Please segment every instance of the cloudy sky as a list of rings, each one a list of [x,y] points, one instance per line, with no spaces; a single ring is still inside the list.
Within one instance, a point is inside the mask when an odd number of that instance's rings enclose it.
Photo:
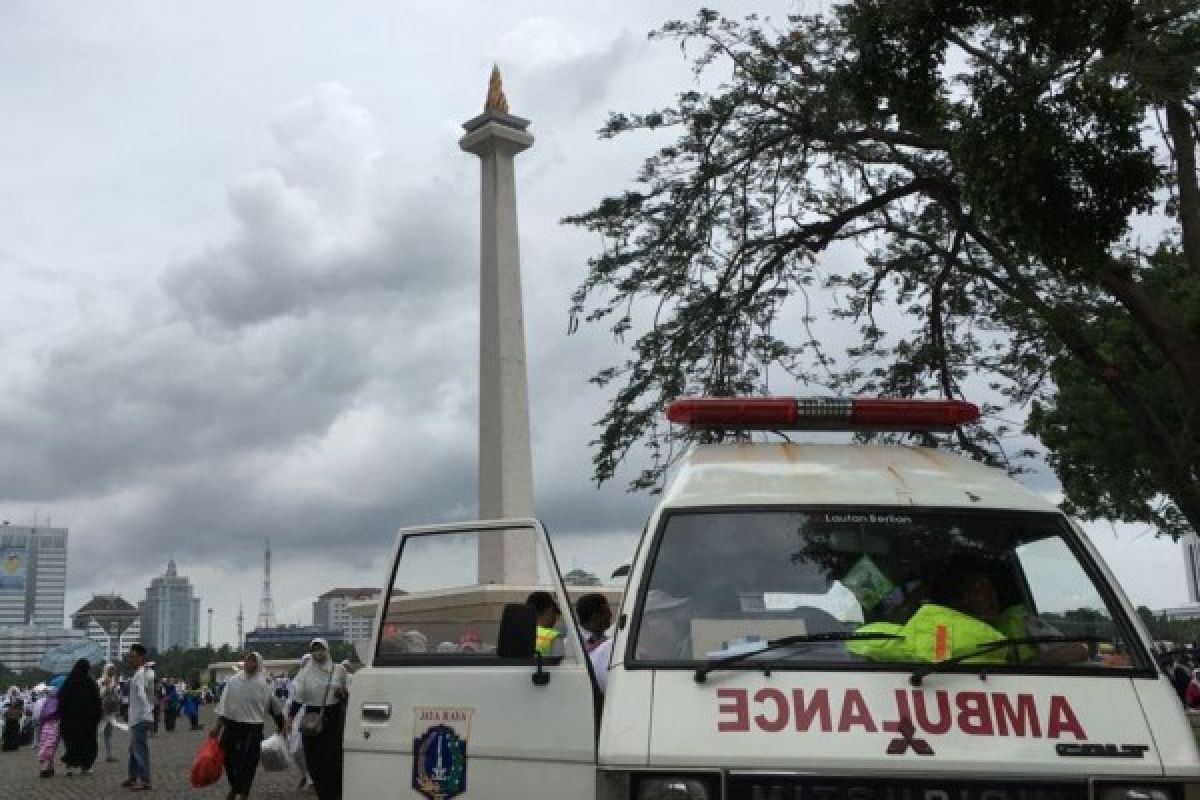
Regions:
[[[46,521],[71,528],[68,612],[94,592],[118,591],[133,602],[172,557],[215,612],[215,639],[232,641],[239,600],[253,620],[260,590],[263,540],[273,541],[275,600],[282,621],[308,623],[314,595],[334,586],[380,583],[393,533],[401,525],[466,518],[474,515],[478,165],[456,147],[462,122],[480,112],[490,65],[500,63],[513,112],[532,119],[537,142],[517,163],[538,507],[554,534],[561,562],[604,573],[626,560],[652,498],[591,485],[588,442],[605,398],[585,380],[623,352],[598,329],[566,336],[568,297],[600,242],[556,221],[625,186],[653,141],[599,142],[594,133],[609,109],[635,110],[663,102],[694,79],[674,45],[647,43],[644,33],[667,18],[691,15],[693,3],[518,2],[434,4],[292,0],[251,4],[0,0],[0,93],[7,111],[0,132],[0,441],[0,515],[15,522]],[[1185,600],[1179,549],[1137,530],[1093,525],[1093,533],[1136,601],[1160,607]],[[726,11],[759,10],[781,15],[813,2],[721,3]],[[1037,488],[1053,492],[1052,479],[1033,476]]]

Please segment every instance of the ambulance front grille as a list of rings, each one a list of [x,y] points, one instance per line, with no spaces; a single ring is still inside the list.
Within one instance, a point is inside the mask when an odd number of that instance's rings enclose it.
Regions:
[[[1005,778],[990,780],[944,780],[933,776],[913,779],[806,776],[767,774],[729,774],[726,781],[726,800],[1089,800],[1089,789],[1087,783],[1013,780]]]

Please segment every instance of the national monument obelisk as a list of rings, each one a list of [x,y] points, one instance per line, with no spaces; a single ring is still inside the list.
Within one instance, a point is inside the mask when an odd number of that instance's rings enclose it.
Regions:
[[[465,134],[458,143],[462,149],[479,157],[481,164],[481,193],[478,508],[479,520],[534,517],[533,482],[515,186],[515,156],[533,145],[534,138],[527,130],[530,121],[509,114],[498,68],[493,67],[484,112],[464,124]],[[531,585],[538,582],[536,542],[527,533],[513,532],[496,535],[481,535],[479,549],[479,584]]]

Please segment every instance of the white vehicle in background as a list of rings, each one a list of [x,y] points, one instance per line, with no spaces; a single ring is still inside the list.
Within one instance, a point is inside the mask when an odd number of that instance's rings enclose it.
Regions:
[[[570,608],[545,531],[533,520],[478,522],[400,530],[368,665],[356,675],[345,731],[345,796],[350,800],[385,798],[719,800],[1184,800],[1200,797],[1200,756],[1176,694],[1152,659],[1149,638],[1114,578],[1079,528],[1050,503],[998,471],[944,451],[920,447],[742,442],[692,447],[643,532],[617,619],[603,694],[568,610],[561,652],[545,658],[534,653],[534,621],[522,598],[535,588],[551,591],[565,611]],[[676,401],[667,414],[677,424],[734,430],[944,430],[975,419],[975,407],[957,402],[713,398]],[[476,586],[474,554],[497,537],[535,537],[541,556],[536,586]]]

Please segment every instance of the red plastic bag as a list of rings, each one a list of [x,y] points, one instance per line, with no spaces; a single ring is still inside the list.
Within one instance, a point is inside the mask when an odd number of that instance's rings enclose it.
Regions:
[[[217,738],[209,736],[196,754],[191,769],[191,785],[195,788],[201,788],[209,786],[220,780],[223,768],[223,752]]]

